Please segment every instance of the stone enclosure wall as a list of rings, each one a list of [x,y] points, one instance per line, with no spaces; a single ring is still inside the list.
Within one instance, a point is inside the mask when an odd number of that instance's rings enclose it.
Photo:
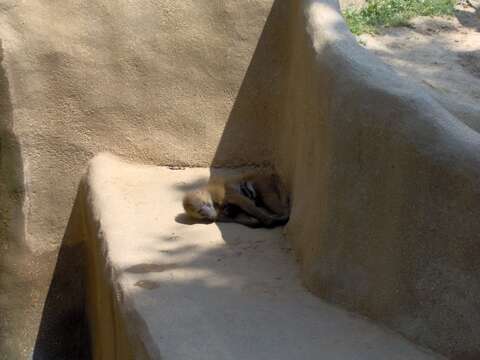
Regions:
[[[68,221],[78,183],[89,158],[104,149],[136,161],[161,165],[196,166],[274,163],[292,189],[293,209],[287,232],[299,255],[306,285],[320,296],[388,324],[408,337],[451,356],[466,359],[480,355],[478,261],[478,184],[480,137],[445,110],[422,89],[397,77],[389,68],[357,45],[345,26],[335,1],[209,0],[143,2],[107,0],[66,2],[37,0],[18,2],[11,0],[0,5],[0,38],[2,51],[0,101],[0,216],[0,287],[9,297],[0,297],[0,312],[8,315],[0,320],[0,346],[10,358],[46,357],[69,350],[82,355],[82,345],[70,350],[62,341],[50,344],[52,334],[65,334],[65,323],[79,323],[76,336],[83,339],[81,262],[76,246],[63,242],[66,229],[74,229],[75,215]],[[65,293],[80,294],[69,301],[58,302]]]

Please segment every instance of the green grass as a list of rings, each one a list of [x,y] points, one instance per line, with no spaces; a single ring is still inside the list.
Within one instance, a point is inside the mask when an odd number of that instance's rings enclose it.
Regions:
[[[454,10],[454,0],[367,0],[366,5],[360,9],[350,8],[342,11],[351,32],[355,34],[368,33],[375,33],[378,27],[382,27],[407,26],[410,19],[417,16],[437,16],[452,15]]]

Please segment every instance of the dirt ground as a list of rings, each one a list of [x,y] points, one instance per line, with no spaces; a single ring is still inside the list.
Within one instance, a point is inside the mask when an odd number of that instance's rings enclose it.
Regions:
[[[392,65],[397,72],[421,83],[432,90],[435,98],[442,103],[450,111],[475,130],[480,131],[480,1],[471,1],[456,5],[455,17],[420,17],[412,20],[410,27],[391,28],[381,29],[377,35],[363,34],[358,37],[359,43],[376,54],[388,64]]]

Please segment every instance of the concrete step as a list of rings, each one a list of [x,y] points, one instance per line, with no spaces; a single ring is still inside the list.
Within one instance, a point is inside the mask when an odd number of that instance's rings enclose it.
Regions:
[[[95,357],[104,359],[143,358],[170,360],[210,360],[214,359],[265,360],[319,359],[334,360],[439,359],[437,355],[416,346],[394,333],[324,302],[307,291],[302,284],[292,248],[282,235],[282,229],[252,229],[236,224],[191,224],[182,215],[181,195],[192,184],[200,183],[209,177],[209,169],[176,169],[128,164],[110,155],[103,154],[94,159],[89,166],[85,192],[90,272],[89,281],[89,309]]]

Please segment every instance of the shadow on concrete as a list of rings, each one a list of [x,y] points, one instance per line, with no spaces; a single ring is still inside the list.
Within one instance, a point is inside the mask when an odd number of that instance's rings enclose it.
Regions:
[[[14,122],[8,77],[4,68],[0,67],[0,218],[2,222],[0,226],[0,293],[7,296],[0,296],[0,358],[5,359],[17,359],[31,357],[36,360],[65,359],[89,359],[89,344],[87,326],[84,314],[84,289],[82,249],[80,245],[67,245],[65,241],[74,235],[72,222],[76,215],[71,218],[55,264],[56,251],[37,255],[32,253],[25,244],[25,229],[23,208],[25,195],[24,175],[20,144],[13,130]],[[0,41],[0,62],[3,61],[3,48]],[[42,302],[50,282],[46,303]],[[53,279],[49,278],[55,265]],[[42,318],[38,324],[40,312]]]
[[[473,130],[480,132],[480,108],[478,100],[480,93],[479,81],[480,77],[480,51],[460,51],[451,41],[445,41],[442,34],[449,32],[459,32],[458,28],[452,25],[452,20],[436,19],[423,20],[418,27],[411,29],[388,29],[388,37],[375,40],[374,45],[367,45],[370,51],[388,64],[392,71],[398,73],[421,86],[447,110]],[[415,40],[410,43],[407,39],[419,37],[422,41]],[[474,21],[480,26],[480,18]],[[429,30],[435,31],[430,33]]]
[[[283,90],[285,63],[288,52],[286,53],[288,25],[288,10],[290,1],[274,1],[245,74],[212,162],[212,166],[230,166],[261,165],[271,161],[271,149],[272,127],[281,114],[281,98]]]
[[[480,32],[480,9],[475,7],[475,11],[467,11],[459,9],[455,9],[455,13],[454,11],[455,16],[462,25],[471,28],[475,29],[475,30]]]
[[[1,214],[7,219],[0,229],[1,239],[9,238],[17,240],[18,243],[23,242],[24,238],[24,219],[22,211],[22,207],[25,193],[24,184],[23,164],[19,141],[13,131],[13,111],[10,94],[8,77],[4,68],[0,65],[0,191],[4,192],[1,197]],[[3,62],[3,49],[1,39],[0,42],[0,63]]]
[[[148,262],[126,267],[122,272],[136,274],[135,290],[129,290],[129,296],[138,296],[146,303],[162,300],[151,307],[155,312],[155,325],[150,322],[148,326],[155,340],[142,337],[143,343],[158,348],[174,359],[177,350],[184,356],[182,344],[185,338],[189,339],[189,347],[201,349],[198,358],[206,358],[202,350],[207,348],[212,359],[234,358],[243,359],[308,359],[312,357],[379,360],[396,356],[399,351],[407,358],[419,358],[414,346],[404,343],[400,336],[391,334],[380,327],[366,322],[356,322],[358,317],[327,304],[314,297],[303,288],[299,276],[299,268],[295,262],[291,246],[282,235],[281,229],[250,229],[241,225],[216,223],[222,240],[210,247],[195,239],[195,231],[189,233],[189,238],[159,234],[154,236],[159,239],[148,251]],[[173,225],[171,229],[162,229],[167,234],[174,234],[178,228]],[[163,253],[156,259],[150,255],[155,251]],[[172,274],[176,270],[189,276]],[[157,289],[159,293],[148,295]],[[434,359],[427,356],[420,359]]]
[[[473,51],[469,51],[457,52],[457,56],[459,57],[459,62],[462,66],[465,69],[471,74],[476,77],[480,79],[480,50],[477,50]]]
[[[85,280],[86,273],[85,269],[86,257],[85,244],[82,240],[82,223],[83,219],[80,206],[81,198],[80,191],[78,191],[74,206],[61,244],[52,278],[43,310],[38,334],[35,345],[33,357],[34,360],[66,359],[77,360],[87,360],[91,358],[89,333],[85,305]]]
[[[28,311],[31,307],[29,296],[32,291],[32,275],[27,273],[22,265],[29,261],[30,256],[24,244],[24,224],[23,205],[25,196],[23,166],[19,141],[13,131],[13,112],[10,93],[10,87],[6,71],[3,66],[0,66],[0,221],[0,293],[7,296],[0,296],[0,347],[2,355],[8,358],[17,358],[28,346],[29,340],[33,337],[34,327],[28,317]],[[0,64],[4,59],[3,47],[0,39]]]

